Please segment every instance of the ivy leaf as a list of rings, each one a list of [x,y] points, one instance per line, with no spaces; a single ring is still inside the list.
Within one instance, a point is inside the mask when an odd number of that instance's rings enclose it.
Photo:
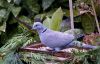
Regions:
[[[53,0],[42,0],[42,6],[43,10],[46,10],[49,6],[50,8],[50,5],[55,1]]]
[[[0,23],[3,21],[6,16],[7,11],[5,9],[1,9],[0,12]]]
[[[5,32],[6,28],[6,22],[3,22],[2,26],[1,24],[0,27],[0,31],[1,31]]]
[[[32,12],[39,13],[40,7],[38,3],[38,0],[25,0],[25,4],[23,5],[26,5]]]
[[[20,4],[21,0],[14,0],[14,3],[18,5]]]
[[[6,10],[5,9],[1,9],[0,12],[0,17],[3,18],[6,14]]]
[[[61,8],[61,7],[57,9],[53,14],[52,18],[47,17],[43,22],[44,25],[50,29],[58,31],[60,31],[60,25],[62,21],[63,13],[62,9]]]
[[[95,20],[93,16],[89,13],[86,13],[80,16],[83,28],[85,32],[86,33],[90,34],[90,33],[94,32],[95,28]]]
[[[7,3],[6,0],[0,0],[0,7],[2,7],[7,8],[9,5],[8,1]]]
[[[9,4],[11,1],[11,0],[7,0]]]
[[[33,18],[40,18],[42,20],[46,15],[46,13],[42,14],[38,14]]]
[[[51,18],[47,17],[43,22],[43,25],[47,27],[47,28],[51,28],[51,22],[52,22]]]
[[[21,11],[21,7],[17,7],[13,6],[12,8],[12,12],[15,17],[17,17],[17,16],[20,12]]]
[[[73,13],[74,17],[79,15],[78,9],[74,8],[73,9]],[[65,16],[69,17],[70,15],[70,11],[67,9],[63,9],[63,10],[65,14]]]
[[[100,18],[100,4],[95,4],[95,9],[98,17],[99,16]]]
[[[51,28],[52,30],[56,30],[59,31],[60,29],[60,25],[62,21],[63,16],[63,12],[61,8],[61,7],[57,9],[56,12],[55,11],[52,17]]]
[[[9,24],[13,24],[17,22],[15,19],[16,18],[11,17],[9,21]]]

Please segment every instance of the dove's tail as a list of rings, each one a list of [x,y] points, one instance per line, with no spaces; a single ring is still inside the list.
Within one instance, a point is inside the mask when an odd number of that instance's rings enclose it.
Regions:
[[[85,36],[85,34],[78,34],[74,35],[76,39],[80,38]]]
[[[72,42],[67,46],[72,47],[77,47],[85,49],[96,49],[98,47],[96,46],[95,46],[83,43],[83,42],[78,41],[74,41]]]
[[[98,47],[96,46],[91,45],[87,44],[84,44],[83,42],[82,48],[89,49],[96,49]]]

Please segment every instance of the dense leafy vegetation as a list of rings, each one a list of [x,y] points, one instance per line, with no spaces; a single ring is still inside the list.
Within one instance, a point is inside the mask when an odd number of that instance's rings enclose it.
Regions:
[[[16,56],[19,55],[15,52],[17,51],[18,53],[18,49],[22,47],[24,47],[29,44],[35,42],[39,41],[39,38],[36,32],[35,31],[35,35],[32,30],[27,26],[15,19],[15,17],[19,18],[19,19],[28,24],[29,24],[31,27],[34,22],[34,19],[37,18],[41,18],[43,20],[43,24],[47,27],[54,30],[61,31],[65,31],[69,29],[70,29],[70,22],[69,15],[70,17],[69,10],[68,0],[0,0],[0,54],[5,56],[3,60],[0,61],[1,63],[4,62],[4,64],[23,64],[22,60],[17,60],[20,58]],[[73,4],[74,20],[75,28],[79,28],[82,29],[85,34],[90,34],[94,32],[98,32],[96,25],[96,24],[92,7],[91,2],[90,0],[73,0]],[[86,56],[92,55],[93,56],[95,54],[85,53],[81,53],[77,52],[80,54],[76,54],[75,60],[76,60],[78,56],[78,60],[79,58],[79,57],[85,61],[83,64],[89,64]],[[95,0],[94,3],[95,8],[99,22],[100,25],[100,4],[99,0]],[[98,50],[98,54],[96,50],[97,55],[95,55],[97,59],[97,63],[95,64],[99,64],[99,52]],[[40,58],[41,61],[41,54],[38,54],[39,57],[36,58]],[[100,42],[100,38],[98,38],[98,42]],[[38,55],[33,55],[33,57],[35,57]],[[33,59],[33,60],[31,61],[38,62]],[[9,62],[14,61],[11,63]],[[49,56],[50,55],[46,56],[49,57]],[[75,62],[74,60],[73,63]],[[84,1],[84,5],[83,3]],[[43,59],[42,61],[44,61]],[[65,63],[67,63],[66,61]],[[68,63],[70,63],[69,61]],[[25,58],[24,59],[25,61]]]

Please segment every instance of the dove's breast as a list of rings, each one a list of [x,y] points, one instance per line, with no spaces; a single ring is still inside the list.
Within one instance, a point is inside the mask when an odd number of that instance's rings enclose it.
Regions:
[[[52,48],[60,47],[64,46],[68,43],[72,41],[74,38],[74,36],[70,34],[65,34],[61,32],[51,31],[46,31],[46,32],[41,34],[40,37],[41,42],[45,45]]]

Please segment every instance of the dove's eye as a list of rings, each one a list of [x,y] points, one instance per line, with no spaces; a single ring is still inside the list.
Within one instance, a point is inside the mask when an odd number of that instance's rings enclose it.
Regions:
[[[39,25],[34,25],[37,27]]]

